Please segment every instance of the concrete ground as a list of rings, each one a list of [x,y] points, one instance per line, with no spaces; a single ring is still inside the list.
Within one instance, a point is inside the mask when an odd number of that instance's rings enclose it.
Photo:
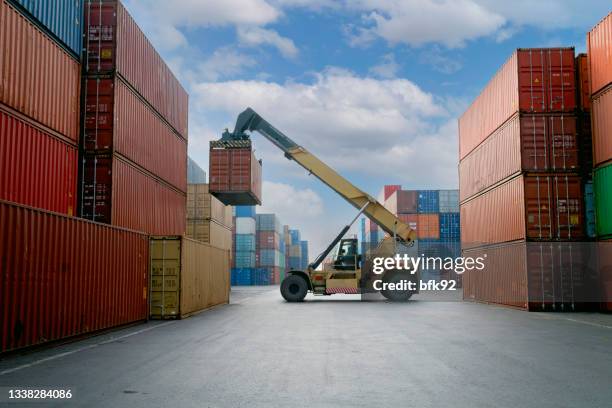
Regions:
[[[0,405],[7,402],[8,389],[17,388],[60,388],[72,390],[73,400],[56,402],[54,406],[119,407],[373,407],[609,407],[612,400],[612,315],[584,314],[539,314],[473,303],[413,301],[404,304],[357,301],[358,297],[307,298],[306,303],[290,304],[283,302],[277,287],[233,288],[232,303],[181,321],[151,322],[65,345],[0,360]],[[33,402],[34,407],[53,405],[49,402]]]

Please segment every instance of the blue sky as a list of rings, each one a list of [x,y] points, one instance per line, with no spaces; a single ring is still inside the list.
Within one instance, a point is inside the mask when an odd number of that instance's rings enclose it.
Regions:
[[[538,0],[495,1],[487,0],[126,0],[127,8],[190,93],[189,153],[205,170],[208,165],[208,141],[219,137],[224,127],[232,127],[237,114],[249,106],[367,192],[376,196],[383,184],[401,184],[406,188],[424,189],[457,188],[457,118],[506,59],[518,47],[574,46],[578,52],[585,52],[585,33],[611,10],[610,1]],[[353,209],[314,178],[307,176],[299,166],[284,159],[281,153],[261,137],[254,137],[257,154],[264,162],[264,208],[259,210],[279,213],[283,222],[300,228],[312,243],[311,252],[317,252],[355,214]]]

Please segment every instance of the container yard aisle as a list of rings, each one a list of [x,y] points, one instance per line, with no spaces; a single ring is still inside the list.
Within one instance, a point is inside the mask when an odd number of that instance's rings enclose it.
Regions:
[[[55,406],[117,407],[184,406],[317,406],[409,406],[430,407],[446,406],[450,400],[457,407],[516,407],[607,406],[611,398],[612,358],[608,350],[612,339],[612,315],[526,313],[516,310],[464,302],[435,302],[413,301],[407,303],[361,302],[350,296],[329,300],[309,296],[306,303],[287,304],[278,295],[278,286],[233,288],[231,304],[179,321],[151,322],[66,345],[0,360],[0,388],[49,386],[72,389],[74,396],[71,401],[57,401]],[[31,406],[44,406],[40,401]]]

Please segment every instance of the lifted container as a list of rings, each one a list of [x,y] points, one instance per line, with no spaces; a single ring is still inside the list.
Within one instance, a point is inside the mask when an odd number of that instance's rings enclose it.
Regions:
[[[253,152],[250,140],[228,142],[219,140],[210,142],[209,177],[210,177],[209,192],[226,205],[261,205],[261,181],[262,167],[261,162],[257,160]]]

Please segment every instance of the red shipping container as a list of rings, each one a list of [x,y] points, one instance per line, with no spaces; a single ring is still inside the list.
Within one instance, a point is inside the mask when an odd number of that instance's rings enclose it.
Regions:
[[[0,320],[1,352],[25,347],[147,319],[148,236],[142,234],[0,201],[0,259],[4,260],[2,274],[0,278]]]
[[[22,113],[78,143],[79,131],[80,66],[71,56],[5,1],[0,1],[0,102]]]
[[[85,42],[87,53],[87,75],[117,73],[123,77],[182,137],[187,138],[188,120],[188,94],[184,89],[122,4],[118,1],[105,0],[101,2],[88,0],[85,5],[85,23],[87,27]]]
[[[398,190],[391,194],[389,198],[385,202],[385,206],[388,210],[394,214],[408,214],[417,212],[418,204],[418,192],[411,190]]]
[[[220,148],[217,146],[225,146],[225,142],[213,141],[210,146],[209,173],[209,191],[222,202],[227,205],[260,205],[262,184],[261,177],[261,163],[256,159],[249,142],[235,142],[233,143],[244,147],[228,148],[224,147]]]
[[[459,120],[459,155],[461,160],[498,128],[517,112],[530,113],[573,112],[576,107],[575,60],[573,48],[548,48],[544,49],[518,49],[496,74]]]
[[[440,235],[439,214],[417,214],[417,235],[419,239],[439,239]]]
[[[591,93],[589,77],[588,60],[587,54],[579,54],[576,58],[576,70],[577,76],[576,83],[577,87],[578,103],[578,107],[583,110],[586,111],[590,110],[590,105]]]
[[[517,114],[498,129],[459,163],[460,191],[460,200],[463,201],[498,183],[523,171],[577,171],[580,163],[579,140],[577,132],[577,119],[575,114],[549,114],[543,115]]]
[[[84,149],[89,152],[116,152],[182,191],[186,191],[187,179],[187,141],[179,136],[120,79],[87,79],[86,114],[84,141]]]
[[[612,83],[612,11],[587,34],[587,53],[589,61],[590,80],[591,86],[591,95],[594,95]]]
[[[382,190],[379,196],[378,201],[382,203],[383,203],[396,191],[401,190],[401,185],[385,185]]]
[[[257,235],[256,248],[257,250],[262,249],[274,249],[278,250],[280,247],[280,236],[277,232],[271,231],[257,231]]]
[[[593,149],[593,160],[595,166],[600,166],[612,160],[612,86],[611,86],[596,96],[592,101],[592,127]]]
[[[576,240],[584,237],[583,198],[580,176],[569,174],[557,174],[553,175],[521,175],[465,202],[460,205],[461,238],[462,248],[478,247],[483,245],[523,240]]]
[[[464,257],[480,258],[484,266],[482,270],[473,269],[463,274],[463,299],[505,305],[533,311],[571,311],[593,309],[600,298],[597,288],[596,256],[594,248],[591,244],[571,242],[556,243],[516,242],[467,250],[462,253]]]
[[[186,195],[149,175],[117,156],[92,156],[86,155],[83,159],[83,177],[80,214],[83,218],[144,232],[153,235],[184,235],[186,227]]]
[[[76,205],[77,165],[78,151],[76,146],[67,143],[21,119],[0,110],[0,199],[19,203],[73,216]]]
[[[417,231],[418,234],[418,215],[416,214],[399,214],[398,217],[400,220],[410,226],[410,228]]]

